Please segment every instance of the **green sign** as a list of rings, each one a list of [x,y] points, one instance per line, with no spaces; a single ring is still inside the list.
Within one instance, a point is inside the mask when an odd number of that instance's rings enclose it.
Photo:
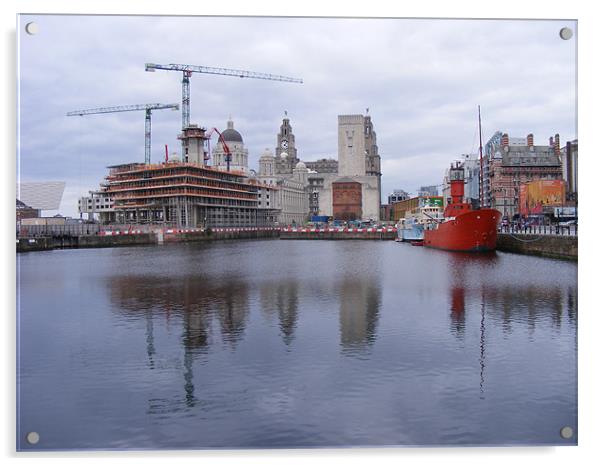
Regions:
[[[423,203],[422,205],[425,207],[443,207],[443,198],[441,197],[427,197],[422,199]]]

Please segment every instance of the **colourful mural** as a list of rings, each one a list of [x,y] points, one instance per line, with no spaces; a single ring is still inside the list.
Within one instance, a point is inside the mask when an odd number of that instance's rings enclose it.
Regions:
[[[563,206],[565,199],[565,182],[562,180],[537,180],[525,184],[521,184],[519,194],[519,211],[522,216],[544,213],[544,207],[558,207]]]

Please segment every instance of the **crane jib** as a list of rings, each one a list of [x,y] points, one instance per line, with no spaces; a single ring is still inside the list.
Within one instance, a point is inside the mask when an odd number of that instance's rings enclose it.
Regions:
[[[153,73],[156,69],[171,71],[179,71],[183,72],[182,87],[182,131],[186,130],[190,125],[190,81],[189,79],[193,72],[218,75],[235,76],[242,78],[249,78],[288,82],[299,83],[303,83],[302,79],[295,78],[279,75],[275,75],[264,73],[257,73],[249,71],[223,68],[216,68],[203,66],[183,64],[165,64],[145,63],[145,70]],[[182,138],[182,157],[183,161],[186,150],[186,142]],[[227,154],[228,165],[230,156]]]
[[[170,104],[152,103],[150,104],[140,104],[120,106],[97,108],[68,112],[66,116],[81,116],[95,114],[114,113],[118,112],[139,111],[145,110],[145,163],[150,165],[151,139],[151,110],[170,109],[179,110],[179,104]]]
[[[303,79],[289,77],[281,75],[277,75],[265,73],[260,73],[243,70],[202,66],[194,65],[170,64],[166,65],[147,63],[145,66],[146,71],[154,72],[156,69],[172,71],[181,71],[189,77],[193,72],[211,74],[242,77],[249,78],[271,80],[291,82],[299,83],[303,83]]]

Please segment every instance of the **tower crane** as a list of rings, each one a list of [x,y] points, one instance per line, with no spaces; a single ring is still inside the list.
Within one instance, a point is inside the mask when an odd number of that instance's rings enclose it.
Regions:
[[[153,103],[151,104],[139,104],[120,106],[106,107],[89,109],[72,111],[67,113],[67,116],[81,116],[93,114],[109,113],[133,111],[145,111],[145,163],[150,165],[151,139],[151,116],[152,110],[171,109],[176,110],[180,109],[178,104],[167,104]]]
[[[232,69],[183,64],[169,64],[165,65],[150,63],[145,63],[145,70],[151,72],[156,70],[179,71],[183,72],[182,87],[182,129],[187,128],[190,123],[190,78],[193,72],[200,73],[231,76],[243,78],[248,78],[299,83],[303,83],[302,79],[288,77],[286,76]]]

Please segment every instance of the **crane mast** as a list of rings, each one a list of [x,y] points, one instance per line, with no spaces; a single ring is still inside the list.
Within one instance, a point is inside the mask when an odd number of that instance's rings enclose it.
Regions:
[[[145,71],[154,72],[157,70],[180,71],[183,73],[182,84],[182,130],[190,126],[190,78],[193,73],[198,73],[230,76],[243,78],[247,78],[298,83],[303,83],[303,79],[265,73],[261,73],[243,70],[183,64],[163,64],[145,63]],[[185,142],[183,139],[183,152]]]
[[[182,90],[182,129],[188,127],[190,123],[190,81],[191,71],[183,71]]]
[[[81,116],[94,114],[111,113],[134,111],[145,111],[145,163],[150,165],[151,139],[151,118],[152,110],[171,109],[176,110],[180,109],[178,104],[167,104],[153,103],[151,104],[139,104],[119,106],[95,108],[91,109],[79,110],[68,112],[66,116]]]

